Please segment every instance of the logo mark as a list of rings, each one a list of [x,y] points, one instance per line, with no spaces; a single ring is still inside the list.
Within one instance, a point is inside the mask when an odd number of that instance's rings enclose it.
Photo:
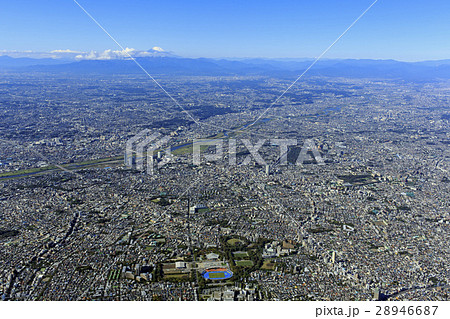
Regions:
[[[170,136],[163,136],[157,132],[151,133],[150,129],[144,129],[134,136],[127,140],[124,161],[125,166],[139,170],[144,170],[150,174],[154,174],[155,160],[157,164],[156,167],[160,168],[172,160],[172,156],[170,146],[164,150],[161,148],[170,141]],[[155,158],[154,151],[158,151],[156,160]]]

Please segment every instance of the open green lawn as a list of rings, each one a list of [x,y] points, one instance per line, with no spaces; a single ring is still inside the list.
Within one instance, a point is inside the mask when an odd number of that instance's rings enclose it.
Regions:
[[[5,172],[0,174],[0,177],[14,176],[16,175],[27,174],[31,174],[39,172],[43,172],[57,168],[57,167],[52,165],[50,166],[43,167],[39,168],[34,168],[21,170],[15,171]]]
[[[170,152],[174,155],[179,155],[192,154],[193,150],[192,144],[190,144],[172,151]]]
[[[239,260],[235,261],[235,262],[237,266],[246,267],[252,267],[253,265],[253,261],[249,260]]]
[[[192,154],[193,152],[193,146],[192,144],[188,144],[188,145],[179,148],[172,151],[170,152],[174,155],[181,155]],[[200,145],[200,149],[202,153],[203,152],[207,150],[209,146],[207,145]]]
[[[185,279],[189,278],[189,274],[185,273],[173,273],[171,274],[164,274],[164,278],[167,279],[175,278],[180,279],[184,278]]]
[[[233,239],[229,239],[227,242],[228,244],[233,246],[241,243],[245,243],[240,239],[236,238],[231,238]]]
[[[116,162],[119,161],[121,164],[123,160],[123,156],[118,156],[114,157],[106,158],[84,161],[82,162],[74,163],[62,164],[61,166],[70,170],[80,168],[85,168],[94,167],[98,165],[117,164]],[[55,170],[59,170],[61,169],[53,165],[43,167],[27,169],[15,171],[0,173],[0,177],[4,177],[5,178],[9,177],[13,178],[17,176],[17,177],[21,177],[21,175],[27,175],[45,173]]]
[[[234,252],[233,255],[234,257],[239,258],[244,258],[248,257],[248,253],[246,252]]]
[[[261,268],[261,269],[268,270],[274,270],[275,268],[275,263],[271,260],[265,260]]]

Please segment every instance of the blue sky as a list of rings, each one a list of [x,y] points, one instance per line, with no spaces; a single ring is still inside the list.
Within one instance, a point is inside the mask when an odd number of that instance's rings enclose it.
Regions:
[[[181,1],[161,0],[78,0],[123,46],[143,50],[157,46],[181,56],[192,57],[266,57],[277,58],[316,57],[329,45],[371,4],[374,0],[317,0],[299,1],[232,0],[222,1],[185,0]],[[381,0],[328,52],[325,58],[370,58],[412,61],[450,58],[450,1],[438,0]],[[116,44],[91,21],[72,0],[0,0],[0,50],[18,50],[49,51],[57,49],[68,49],[82,51],[113,49],[118,50]]]

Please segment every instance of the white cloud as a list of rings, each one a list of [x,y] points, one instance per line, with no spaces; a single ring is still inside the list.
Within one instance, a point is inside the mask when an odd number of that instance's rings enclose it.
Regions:
[[[50,51],[50,53],[77,53],[75,54],[84,53],[80,51],[76,51],[68,49],[62,50],[59,49],[57,50]]]
[[[123,50],[113,50],[109,49],[101,52],[95,51],[91,51],[87,53],[78,54],[74,57],[78,60],[104,60],[123,59],[127,59],[141,57],[164,56],[170,55],[171,54],[159,47],[154,47],[147,51],[143,51],[137,50],[133,48],[126,48]]]
[[[118,51],[114,51],[110,49],[103,51],[99,52],[95,51],[90,51],[90,52],[77,55],[75,58],[79,60],[102,60],[121,59],[126,58],[132,56],[134,56],[135,50],[133,49],[127,48],[124,50]]]
[[[126,48],[123,50],[114,50],[110,49],[102,51],[94,51],[86,52],[67,49],[56,49],[49,52],[24,51],[10,50],[0,50],[0,55],[7,55],[16,58],[22,57],[37,58],[45,58],[77,60],[103,60],[126,59],[130,59],[130,56],[134,58],[145,57],[150,57],[173,56],[170,52],[166,51],[160,47],[154,46],[153,48],[147,51],[139,50],[132,48]]]

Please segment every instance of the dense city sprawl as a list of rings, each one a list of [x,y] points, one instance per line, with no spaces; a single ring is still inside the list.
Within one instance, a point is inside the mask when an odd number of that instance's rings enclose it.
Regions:
[[[6,72],[0,78],[0,295],[4,300],[446,300],[449,292],[450,188],[449,164],[450,124],[450,93],[447,82],[419,83],[397,81],[312,77],[296,85],[274,105],[269,107],[289,84],[289,80],[263,77],[162,77],[157,79],[180,104],[176,104],[144,76],[89,77],[37,76]],[[169,137],[172,159],[151,173],[124,165],[124,154],[127,141],[145,128]],[[218,150],[202,145],[201,164],[193,165],[192,146],[194,139],[223,141],[223,156],[215,161],[205,158]],[[310,161],[295,162],[305,140],[311,140],[324,161],[320,164],[309,150]],[[274,143],[276,139],[297,140],[298,146],[289,147],[286,164],[280,162],[280,146]],[[256,162],[242,140],[250,140],[252,144],[265,140],[258,152],[268,165]],[[225,269],[232,277],[221,280],[204,276],[211,269]],[[162,149],[154,160],[160,163],[168,154]],[[231,149],[229,140],[236,141],[236,150]],[[236,165],[231,165],[229,157],[236,156]]]

